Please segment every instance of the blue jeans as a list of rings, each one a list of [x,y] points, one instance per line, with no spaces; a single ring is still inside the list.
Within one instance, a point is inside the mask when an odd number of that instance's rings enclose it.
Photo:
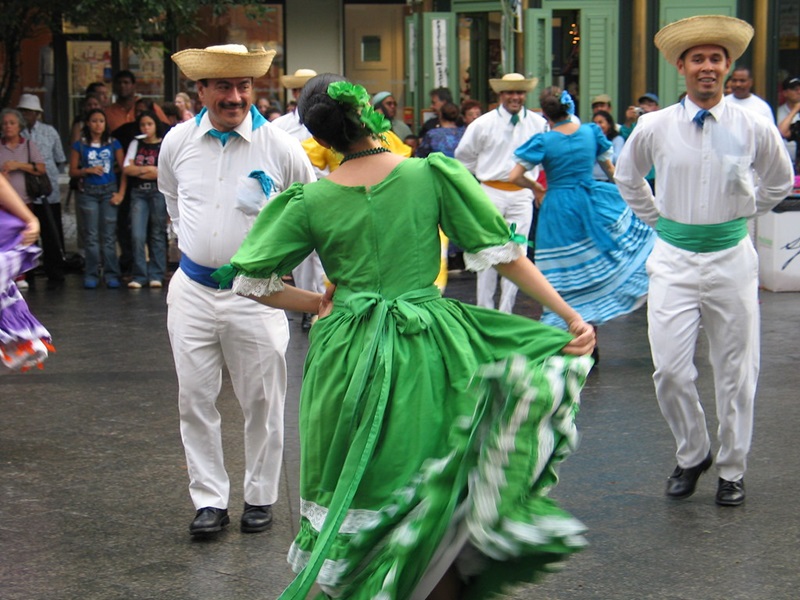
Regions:
[[[77,195],[77,204],[82,217],[85,257],[85,278],[94,280],[98,279],[102,251],[102,261],[103,275],[106,282],[118,279],[120,272],[117,254],[116,240],[117,207],[111,204],[110,200],[117,188],[115,183],[100,185],[85,184],[83,190]]]
[[[156,184],[152,183],[151,189],[132,188],[130,198],[131,203],[130,210],[131,232],[133,251],[133,280],[143,285],[150,281],[163,281],[166,269],[166,232],[167,214],[165,198],[163,194],[157,190]],[[145,247],[146,243],[149,249],[149,264],[145,254]]]

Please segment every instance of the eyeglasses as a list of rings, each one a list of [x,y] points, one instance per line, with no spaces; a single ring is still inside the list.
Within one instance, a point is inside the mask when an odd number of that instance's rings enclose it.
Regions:
[[[393,101],[388,101],[390,102],[384,102],[381,104],[388,106],[397,106],[397,102]]]

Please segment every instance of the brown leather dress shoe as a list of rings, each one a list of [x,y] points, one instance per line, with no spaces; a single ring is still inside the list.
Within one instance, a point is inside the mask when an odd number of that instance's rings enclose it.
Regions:
[[[205,535],[221,531],[223,527],[229,524],[230,520],[227,509],[223,509],[212,507],[205,507],[198,510],[195,517],[189,527],[190,535]]]
[[[719,478],[717,491],[715,501],[717,505],[724,506],[739,506],[745,501],[745,492],[743,479],[736,481],[730,481]]]
[[[241,518],[241,531],[244,533],[257,533],[266,530],[272,522],[272,509],[271,505],[265,505],[259,506],[246,503],[244,505],[244,511]]]
[[[713,462],[711,452],[709,452],[706,458],[699,464],[693,467],[685,468],[677,466],[667,481],[666,496],[676,499],[682,499],[691,496],[695,491],[697,482],[701,474],[710,468]]]

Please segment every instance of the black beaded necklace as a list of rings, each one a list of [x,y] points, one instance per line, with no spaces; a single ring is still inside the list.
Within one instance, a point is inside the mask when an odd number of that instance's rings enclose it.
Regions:
[[[341,159],[340,165],[350,160],[382,153],[390,152],[390,150],[384,147],[380,146],[372,148],[346,155]]]

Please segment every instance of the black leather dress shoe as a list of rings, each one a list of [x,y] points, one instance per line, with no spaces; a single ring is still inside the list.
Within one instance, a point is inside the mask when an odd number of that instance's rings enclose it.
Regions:
[[[699,464],[693,467],[683,468],[677,466],[667,481],[666,495],[672,498],[679,499],[686,498],[692,495],[695,491],[696,485],[700,475],[711,467],[712,463],[712,456],[710,451],[706,458]]]
[[[745,501],[745,492],[743,479],[736,481],[730,481],[720,478],[718,479],[718,487],[715,500],[716,504],[722,506],[739,506]]]
[[[189,530],[191,535],[204,535],[221,531],[223,527],[229,524],[230,520],[227,509],[223,509],[211,507],[205,507],[198,510],[194,519],[190,525]]]
[[[244,511],[241,518],[241,531],[245,533],[257,533],[266,530],[272,522],[272,509],[271,505],[251,505],[245,502],[244,507]]]

